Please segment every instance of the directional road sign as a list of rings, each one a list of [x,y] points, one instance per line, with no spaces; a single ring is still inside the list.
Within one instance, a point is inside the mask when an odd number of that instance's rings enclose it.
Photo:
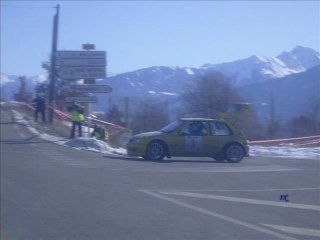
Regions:
[[[99,59],[87,58],[58,58],[56,61],[56,65],[59,66],[105,66],[106,64],[106,60],[103,58]]]
[[[107,85],[73,85],[74,90],[79,93],[108,93],[112,91],[112,90],[111,86]]]
[[[85,79],[85,78],[90,79],[102,79],[106,77],[106,70],[104,66],[90,67],[85,66],[79,67],[71,67],[67,66],[69,67],[61,67],[57,70],[57,74],[60,78],[68,80]]]
[[[106,57],[106,52],[104,51],[57,51],[55,55],[55,56],[57,59],[66,58],[82,58],[89,59],[87,58],[102,59],[100,58],[105,59]]]
[[[86,103],[96,103],[97,101],[97,97],[95,96],[76,96],[74,97],[66,97],[66,102],[71,102]]]

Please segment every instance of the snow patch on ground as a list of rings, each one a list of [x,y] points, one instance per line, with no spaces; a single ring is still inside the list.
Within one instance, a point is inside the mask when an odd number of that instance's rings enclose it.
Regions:
[[[75,148],[81,150],[85,150],[98,152],[110,154],[118,154],[122,155],[126,154],[126,150],[122,148],[114,148],[110,147],[107,143],[100,140],[98,140],[94,138],[82,138],[78,137],[80,138],[76,138],[65,141],[63,145]]]
[[[20,124],[21,124],[25,125],[32,134],[36,135],[45,140],[61,145],[74,148],[80,150],[85,150],[99,152],[107,154],[118,154],[122,155],[126,154],[126,149],[122,148],[115,148],[111,147],[108,143],[98,140],[94,138],[81,138],[67,139],[62,137],[51,135],[44,133],[40,133],[38,130],[31,126],[30,122],[26,121],[20,113],[12,109],[14,121]]]
[[[254,156],[273,157],[286,157],[302,159],[311,159],[320,160],[320,147],[300,148],[290,147],[272,146],[274,147],[268,146],[269,147],[261,146],[250,146],[250,153],[249,151],[250,156]]]

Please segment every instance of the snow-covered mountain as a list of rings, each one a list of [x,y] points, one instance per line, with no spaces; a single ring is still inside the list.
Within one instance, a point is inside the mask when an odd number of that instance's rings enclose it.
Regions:
[[[280,78],[295,73],[303,72],[304,71],[315,66],[320,65],[320,53],[310,48],[298,46],[289,52],[284,52],[275,57],[256,56],[256,55],[240,60],[232,62],[212,65],[210,64],[206,64],[201,67],[208,72],[213,71],[217,71],[222,73],[231,79],[232,84],[238,87],[244,86],[253,83],[262,82],[269,79]]]
[[[130,95],[134,96],[155,95],[176,95],[180,94],[182,85],[188,82],[202,74],[202,70],[194,68],[176,67],[169,67],[161,66],[159,67],[153,67],[142,69],[135,71],[117,75],[106,80],[101,81],[100,83],[109,84],[113,87],[114,91],[117,95]]]
[[[265,96],[265,89],[270,88],[269,84],[283,90],[279,94],[282,98],[293,99],[298,95],[302,102],[306,102],[307,98],[314,97],[314,93],[312,89],[316,89],[320,80],[319,71],[311,70],[315,67],[320,65],[320,53],[310,48],[298,46],[288,52],[286,51],[274,57],[258,56],[255,55],[244,59],[226,63],[216,64],[206,64],[198,68],[156,66],[116,75],[104,80],[99,81],[98,84],[107,84],[112,86],[113,92],[106,94],[97,94],[98,99],[98,103],[93,105],[93,111],[106,111],[113,104],[122,104],[124,97],[138,98],[155,97],[160,100],[176,102],[176,97],[182,93],[187,84],[213,71],[219,72],[228,77],[232,85],[239,88],[241,94],[250,101],[254,102],[258,107],[260,103],[268,102]],[[1,97],[9,100],[12,95],[12,91],[16,90],[19,86],[18,77],[1,74]],[[274,103],[279,105],[279,116],[286,114],[293,117],[298,111],[289,112],[282,108],[292,109],[296,106],[291,106],[292,102],[285,104],[279,96]],[[28,79],[28,83],[29,89],[34,89],[35,83],[45,78],[37,76]],[[307,108],[299,107],[299,112],[305,112]],[[296,93],[301,89],[308,89],[302,93]]]

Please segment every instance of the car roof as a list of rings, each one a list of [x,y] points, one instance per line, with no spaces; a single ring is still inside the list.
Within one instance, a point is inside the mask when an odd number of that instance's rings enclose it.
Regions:
[[[182,118],[179,120],[186,121],[220,121],[220,122],[224,120],[215,119],[203,118]]]

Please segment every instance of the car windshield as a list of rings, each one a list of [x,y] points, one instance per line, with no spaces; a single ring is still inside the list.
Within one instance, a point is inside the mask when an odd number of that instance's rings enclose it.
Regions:
[[[176,121],[175,121],[171,123],[165,127],[160,130],[162,132],[167,133],[171,133],[175,131],[178,127],[180,127],[183,122],[182,120],[178,120]]]

